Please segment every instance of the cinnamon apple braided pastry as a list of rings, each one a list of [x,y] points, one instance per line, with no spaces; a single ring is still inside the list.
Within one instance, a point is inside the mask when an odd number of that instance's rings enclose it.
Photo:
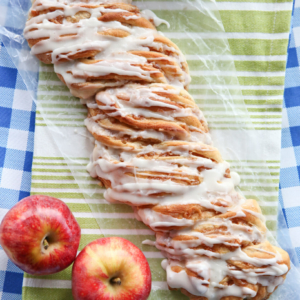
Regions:
[[[131,81],[142,84],[151,83],[168,83],[187,87],[190,80],[187,63],[177,46],[168,39],[158,33],[151,21],[147,18],[147,14],[140,13],[137,7],[123,3],[110,3],[98,1],[46,0],[36,0],[33,4],[25,29],[24,34],[34,54],[45,64],[53,63],[55,71],[60,79],[68,86],[73,95],[83,98],[88,98],[94,95],[98,90],[108,87],[121,86]]]
[[[193,300],[240,300],[245,299],[264,300],[283,282],[290,267],[289,255],[280,248],[273,246],[267,241],[265,222],[256,200],[247,200],[234,189],[239,182],[239,176],[230,170],[229,165],[212,145],[206,120],[191,96],[186,90],[190,81],[186,60],[176,45],[156,31],[154,23],[161,21],[148,11],[140,12],[138,8],[128,3],[122,3],[85,0],[34,0],[24,33],[33,52],[43,63],[52,63],[58,76],[69,88],[73,95],[80,97],[89,112],[84,124],[95,138],[95,146],[88,169],[92,177],[98,178],[107,189],[105,193],[106,200],[115,203],[125,203],[132,206],[137,219],[149,226],[156,233],[156,242],[152,242],[166,257],[162,264],[167,273],[167,282],[170,289],[179,289]]]

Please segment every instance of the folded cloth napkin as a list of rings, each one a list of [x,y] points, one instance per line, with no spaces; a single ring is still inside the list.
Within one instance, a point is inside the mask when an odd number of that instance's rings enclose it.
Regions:
[[[0,102],[0,221],[8,210],[20,200],[30,194],[31,180],[31,172],[33,153],[34,132],[35,126],[35,106],[19,73],[12,61],[3,43],[1,41],[0,56],[0,93],[1,97]],[[0,300],[6,300],[10,299],[19,300],[22,296],[22,291],[23,271],[14,265],[7,257],[1,246],[0,249]]]
[[[299,240],[300,227],[300,142],[300,66],[300,1],[296,0],[294,6],[291,27],[285,83],[284,99],[282,113],[282,139],[280,179],[280,185],[279,198],[287,224],[292,242],[297,254],[298,259],[300,262],[300,238]]]
[[[83,120],[86,115],[86,110],[78,100],[72,96],[54,74],[52,66],[41,64],[39,78],[36,130],[31,194],[41,193],[60,198],[68,204],[80,224],[83,231],[79,251],[89,242],[102,236],[122,236],[132,241],[144,251],[152,271],[154,288],[150,299],[185,299],[181,293],[174,291],[168,291],[165,279],[165,274],[160,265],[162,257],[152,246],[142,245],[142,240],[154,238],[152,232],[134,218],[132,210],[128,206],[108,204],[103,198],[103,190],[97,186],[97,182],[89,177],[84,169],[93,145],[83,125]],[[246,196],[259,199],[263,211],[267,219],[267,227],[275,233],[276,229],[280,159],[281,110],[287,49],[292,3],[273,0],[259,1],[233,1],[217,2],[221,17],[229,44],[246,107],[255,127],[261,146],[258,157],[250,148],[245,150],[241,161],[231,160],[232,168],[239,172],[242,178],[241,189]],[[157,1],[136,1],[139,7],[151,9],[161,18],[167,19],[171,25],[170,30],[163,26],[158,29],[176,42],[186,55],[192,75],[191,92],[208,118],[210,128],[217,131],[223,130],[225,136],[230,126],[217,96],[209,93],[208,83],[215,74],[204,67],[201,62],[201,55],[210,55],[210,53],[198,53],[192,41],[198,29],[185,20],[194,16],[197,20],[197,11],[189,9],[189,4],[184,10],[179,2],[160,1],[165,10],[156,10]],[[23,286],[23,300],[42,299],[72,299],[71,290],[71,266],[58,274],[39,277],[25,275]],[[222,69],[231,58],[226,55],[219,57],[221,74],[217,77],[223,79],[227,86],[227,78],[232,75],[228,69]],[[214,38],[219,39],[219,35],[202,35],[208,46]],[[188,37],[181,32],[180,24],[185,24],[190,32]],[[231,129],[231,139],[241,144],[233,134],[235,129]],[[255,187],[256,178],[264,185]],[[266,167],[262,166],[261,160],[266,160]]]

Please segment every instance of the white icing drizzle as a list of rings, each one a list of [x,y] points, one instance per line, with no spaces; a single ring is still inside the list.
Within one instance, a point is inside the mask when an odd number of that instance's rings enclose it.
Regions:
[[[183,288],[190,293],[196,296],[201,296],[214,300],[219,300],[223,297],[230,296],[245,298],[250,297],[255,297],[257,292],[257,285],[267,286],[268,293],[272,292],[277,286],[283,282],[283,276],[288,270],[288,266],[281,263],[281,254],[260,249],[255,246],[255,250],[270,254],[265,258],[248,256],[242,249],[250,249],[255,245],[260,245],[266,241],[265,233],[251,223],[235,223],[236,219],[247,219],[247,212],[259,220],[263,219],[261,214],[242,206],[247,203],[233,188],[240,182],[236,175],[231,178],[224,177],[229,166],[227,162],[214,162],[208,158],[192,156],[190,152],[192,146],[171,146],[164,148],[149,145],[142,150],[126,149],[119,150],[105,147],[97,141],[91,162],[88,166],[88,170],[93,177],[100,177],[110,181],[112,187],[106,191],[105,198],[109,201],[114,202],[127,203],[136,207],[135,212],[137,219],[142,221],[156,232],[156,242],[149,243],[160,249],[167,258],[162,265],[166,269],[168,285],[172,288]],[[203,208],[215,211],[216,215],[212,218],[195,220],[182,217],[176,217],[155,211],[149,207],[143,209],[143,205],[173,206],[178,204],[200,204]],[[186,186],[172,180],[179,174],[183,176],[198,176],[202,180],[200,184],[193,186]],[[177,155],[166,160],[145,159],[141,154],[146,155],[152,153],[161,154],[171,152]],[[227,285],[222,284],[222,280],[228,277],[247,282],[247,286],[234,283]],[[231,261],[252,264],[251,269],[238,268],[231,264]],[[154,178],[148,177],[139,177],[140,174],[161,173]],[[227,212],[234,213],[226,218],[219,218],[218,214]],[[226,205],[222,206],[216,205],[216,199],[221,199]],[[163,196],[157,198],[156,193],[168,193]],[[181,271],[173,271],[174,267],[180,267]],[[198,171],[199,166],[206,167],[202,171]],[[191,270],[196,276],[189,274],[186,270]],[[222,252],[213,247],[222,247]],[[206,228],[215,228],[207,232]],[[202,148],[199,141],[197,146]],[[205,232],[200,232],[203,227]],[[125,175],[129,173],[134,176]]]
[[[198,119],[203,120],[204,116],[198,108],[193,110],[190,108],[178,108],[175,103],[165,102],[169,99],[154,93],[165,92],[167,91],[159,86],[151,88],[147,86],[128,85],[122,89],[110,89],[107,94],[103,93],[98,93],[95,99],[104,104],[98,106],[100,109],[113,110],[113,113],[105,113],[109,116],[113,116],[120,115],[120,116],[131,115],[140,116],[148,118],[159,118],[167,120],[174,121],[176,117],[193,116],[195,115]],[[153,113],[147,109],[153,107],[170,108],[166,111],[162,110],[159,114]],[[179,90],[175,89],[173,90],[168,90],[168,93],[178,94]],[[118,99],[118,95],[126,97],[128,101],[123,101]],[[115,107],[118,103],[119,108],[117,112],[115,112]]]
[[[201,126],[207,126],[203,113],[199,110],[197,106],[189,104],[190,106],[185,107],[171,101],[163,94],[174,95],[179,95],[180,89],[166,89],[166,86],[157,84],[148,86],[132,85],[129,84],[121,88],[108,89],[104,92],[98,93],[96,97],[97,103],[93,100],[87,100],[84,102],[90,109],[101,109],[101,114],[85,120],[85,124],[91,133],[101,136],[108,136],[112,138],[121,139],[129,135],[131,140],[135,140],[139,138],[146,139],[153,139],[161,142],[175,139],[179,136],[183,140],[194,142],[202,142],[206,144],[211,144],[211,139],[209,134],[205,132],[205,128]],[[198,122],[202,122],[199,128],[192,125],[188,125],[184,124],[188,129],[185,133],[181,132],[171,131],[169,125],[165,130],[160,127],[156,129],[152,129],[148,128],[143,130],[139,130],[133,127],[128,127],[122,131],[102,128],[96,121],[108,117],[114,118],[123,117],[137,118],[147,120],[161,120],[179,124],[182,124],[181,118],[192,118]],[[159,109],[154,112],[153,109]]]
[[[120,77],[119,86],[125,82],[121,79],[129,80],[133,77],[142,81],[153,82],[168,82],[179,87],[188,86],[191,77],[180,67],[185,60],[178,49],[156,41],[157,31],[153,29],[124,24],[120,21],[112,21],[104,22],[97,19],[108,13],[115,12],[124,13],[124,20],[136,20],[144,17],[158,24],[163,21],[147,10],[140,14],[136,13],[130,13],[126,10],[118,8],[105,8],[95,1],[99,5],[89,8],[84,1],[70,1],[36,0],[32,6],[35,11],[40,12],[55,7],[56,11],[50,11],[33,17],[27,21],[24,33],[25,39],[44,39],[32,46],[32,54],[51,53],[52,61],[56,73],[60,74],[72,92],[74,83],[85,83],[88,78],[104,79],[103,84],[110,86],[105,77],[112,74]],[[90,50],[97,52],[92,54],[96,63],[89,63],[77,61],[73,61],[70,56]],[[168,56],[148,58],[130,53],[130,51],[148,51],[154,49],[158,51],[168,51]],[[121,30],[129,35],[120,37],[101,34],[109,30]],[[86,14],[87,18],[80,19],[76,24],[67,20],[79,13]],[[163,71],[163,75],[156,79],[152,75]],[[62,24],[51,20],[63,18]],[[157,64],[158,61],[163,61],[164,68]],[[66,62],[58,62],[62,59],[70,60]],[[115,79],[115,85],[119,82]]]
[[[156,232],[156,242],[144,240],[144,244],[156,246],[166,258],[161,264],[167,273],[167,283],[172,288],[181,288],[193,295],[204,297],[210,300],[221,300],[228,296],[251,299],[256,296],[260,286],[267,287],[267,292],[272,293],[277,286],[282,283],[288,268],[279,252],[267,243],[264,225],[265,220],[259,210],[235,190],[240,180],[238,174],[229,172],[229,164],[221,159],[211,145],[211,138],[206,129],[206,122],[202,112],[194,105],[192,98],[181,99],[184,103],[169,100],[179,96],[191,80],[185,67],[186,61],[181,52],[170,42],[162,41],[162,37],[151,25],[147,28],[133,25],[136,21],[150,22],[158,26],[164,23],[169,27],[169,23],[159,18],[152,11],[129,12],[125,6],[106,6],[102,4],[119,2],[114,0],[103,1],[95,0],[36,0],[33,4],[31,19],[27,21],[24,33],[26,39],[37,42],[31,47],[34,55],[48,55],[54,65],[55,72],[59,74],[74,95],[82,97],[81,102],[88,107],[90,114],[84,123],[94,136],[107,142],[97,141],[87,168],[91,176],[110,183],[105,193],[106,200],[117,203],[126,203],[134,207],[135,216]],[[139,120],[154,122],[158,121],[168,126],[153,127],[134,123]],[[102,16],[116,12],[121,18],[103,22]],[[87,58],[83,54],[89,52],[91,57]],[[95,95],[101,88],[106,90]],[[118,33],[115,37],[110,32]],[[129,120],[135,124],[128,125]],[[126,0],[120,3],[131,3]]]
[[[143,209],[135,210],[135,215],[138,220],[142,221],[152,229],[155,231],[158,227],[166,227],[166,229],[164,230],[169,231],[167,227],[172,226],[178,226],[176,227],[185,226],[190,226],[194,224],[193,220],[184,219],[179,219],[172,217],[168,215],[162,214],[153,210],[149,208],[145,208],[147,209]],[[160,229],[161,232],[165,229]]]
[[[239,202],[241,198],[234,190],[234,183],[231,178],[224,177],[226,171],[229,167],[228,162],[215,163],[209,159],[190,155],[189,151],[184,147],[168,147],[162,150],[153,145],[149,145],[142,150],[135,152],[119,150],[110,148],[106,149],[97,141],[94,149],[93,160],[88,166],[88,170],[93,177],[105,178],[111,182],[113,189],[108,189],[105,196],[111,201],[118,201],[122,202],[126,199],[131,205],[160,204],[164,204],[168,205],[176,203],[199,203],[208,209],[212,209],[219,212],[227,212],[225,207],[214,204],[214,202],[217,198],[221,198],[230,206]],[[181,156],[165,160],[153,160],[140,157],[141,154],[145,155],[153,153],[161,154],[168,151],[177,152]],[[176,183],[176,181],[168,180],[172,177],[171,173],[175,179],[179,174],[182,180],[189,181],[189,176],[194,176],[203,183],[190,186]],[[139,178],[135,176],[129,176],[125,173],[137,174],[138,171],[141,175],[155,172],[155,179]],[[158,193],[166,193],[171,194],[160,198],[150,195]],[[201,171],[197,170],[200,166],[208,169]],[[163,181],[157,179],[159,176]]]

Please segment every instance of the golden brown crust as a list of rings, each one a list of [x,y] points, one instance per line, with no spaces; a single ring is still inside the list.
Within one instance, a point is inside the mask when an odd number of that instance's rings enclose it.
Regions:
[[[118,89],[115,94],[112,89],[97,93],[96,102],[88,106],[90,122],[97,124],[98,127],[87,127],[97,140],[109,146],[120,147],[132,147],[141,148],[149,144],[157,144],[162,141],[154,136],[150,137],[148,136],[144,137],[142,133],[145,130],[150,130],[165,134],[168,139],[173,138],[178,140],[183,139],[189,139],[191,133],[197,130],[205,134],[208,130],[206,120],[199,118],[201,112],[189,94],[182,90],[175,89],[169,85],[161,84],[152,84],[150,85],[140,86],[134,85],[124,88]],[[148,100],[155,101],[150,107],[148,101],[135,104],[136,108],[141,108],[152,113],[156,113],[156,118],[122,113],[123,104],[131,101],[132,94],[138,90],[145,91],[151,91],[152,95]],[[182,114],[186,114],[185,109],[190,109],[189,115],[182,117],[175,117],[173,121],[165,119],[165,114],[182,111]],[[209,151],[205,157],[221,161],[219,156],[214,158],[215,151],[203,145],[204,149]],[[195,150],[194,156],[200,156],[199,150]],[[105,104],[102,99],[109,101],[109,105]],[[185,145],[193,145],[188,143]]]
[[[154,26],[151,22],[146,19],[141,17],[136,19],[137,18],[131,18],[129,17],[134,17],[137,15],[136,14],[129,12],[111,12],[103,14],[101,17],[98,18],[99,21],[106,22],[118,21],[122,23],[123,24],[140,27],[156,30]]]
[[[168,39],[155,33],[155,26],[148,20],[139,14],[139,9],[132,5],[121,3],[102,4],[98,5],[92,4],[73,4],[83,9],[76,12],[73,16],[65,15],[64,9],[60,7],[55,7],[55,2],[52,7],[48,7],[47,9],[39,10],[39,5],[34,4],[29,15],[29,21],[36,17],[50,14],[56,11],[61,11],[57,17],[50,17],[48,21],[58,25],[68,24],[76,24],[83,20],[89,19],[92,16],[88,9],[109,9],[109,12],[101,11],[98,20],[102,22],[120,22],[120,28],[103,28],[98,32],[100,41],[100,36],[108,36],[119,39],[125,38],[130,35],[130,28],[135,27],[139,27],[153,30],[154,41],[149,44],[145,36],[134,37],[145,41],[144,48],[148,48],[148,51],[138,51],[134,50],[128,51],[128,54],[147,58],[147,64],[139,65],[142,70],[151,73],[150,79],[137,76],[122,76],[119,74],[107,74],[104,76],[86,76],[80,77],[84,82],[67,84],[74,95],[83,98],[87,98],[93,95],[98,91],[107,87],[111,86],[111,81],[123,83],[130,81],[140,82],[141,84],[154,82],[161,83],[177,80],[184,83],[185,88],[189,87],[185,77],[188,76],[188,66],[177,46]],[[53,57],[51,51],[36,54],[37,58],[47,65],[52,62],[59,63],[67,62],[71,60],[90,59],[90,64],[99,62],[94,57],[103,50],[101,48],[93,49],[94,46],[90,46],[88,50],[83,50],[67,51]],[[36,46],[37,47],[42,46],[49,38],[48,34],[44,37],[32,38],[28,38],[28,43],[30,47]],[[67,33],[59,36],[58,38],[67,42],[76,41],[79,35],[76,33]],[[41,30],[38,26],[42,21],[37,21],[36,26],[31,27],[29,31]],[[74,74],[74,81],[79,77]],[[123,28],[129,27],[128,32]],[[60,73],[60,77],[65,76]]]
[[[238,279],[227,275],[218,283],[225,287],[231,285],[241,286],[255,291],[256,296],[252,297],[247,297],[247,299],[258,300],[265,300],[269,298],[272,293],[268,292],[267,286],[263,286],[259,283],[255,284],[252,284],[242,279]],[[243,250],[249,257],[253,257],[267,259],[273,257],[278,254],[279,250],[285,258],[281,262],[289,266],[289,258],[287,258],[287,254],[283,250],[273,246],[270,243],[266,242],[261,244],[244,248]],[[236,268],[240,271],[244,271],[248,272],[251,268],[255,272],[257,267],[249,263],[245,263],[238,261],[228,260],[227,263],[230,268]],[[178,273],[184,271],[189,275],[187,276],[195,277],[199,279],[204,279],[196,273],[186,268],[179,265],[173,265],[171,268],[173,272]],[[208,298],[193,295],[186,290],[181,289],[182,293],[189,297],[192,300],[205,300]],[[225,296],[220,299],[223,300],[243,300],[243,297]],[[281,277],[285,278],[286,274]],[[263,266],[259,268],[265,268]]]

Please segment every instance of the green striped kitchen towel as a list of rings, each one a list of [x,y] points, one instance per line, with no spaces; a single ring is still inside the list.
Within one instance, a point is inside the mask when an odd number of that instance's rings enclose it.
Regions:
[[[237,171],[241,176],[240,190],[246,197],[258,199],[267,220],[267,227],[275,233],[277,209],[280,155],[281,111],[287,48],[292,0],[236,0],[224,1],[168,0],[146,0],[134,2],[142,9],[151,9],[161,18],[166,19],[171,25],[169,29],[162,25],[158,28],[182,49],[188,61],[192,80],[189,90],[207,117],[214,141],[225,159],[230,161],[232,170]],[[163,256],[153,247],[141,244],[144,239],[154,240],[154,234],[140,222],[136,221],[131,208],[125,205],[107,203],[103,197],[103,190],[94,179],[90,178],[85,168],[94,144],[83,124],[87,111],[78,99],[70,95],[69,91],[59,80],[53,71],[52,66],[41,64],[39,78],[34,155],[31,194],[44,194],[60,198],[70,207],[82,229],[82,237],[79,250],[93,240],[103,236],[121,236],[131,241],[143,250],[149,262],[152,272],[153,286],[150,299],[187,299],[180,292],[168,290],[165,280],[165,273],[160,265]],[[37,277],[29,275],[24,275],[23,288],[23,300],[72,300],[71,287],[71,267],[57,274]]]

